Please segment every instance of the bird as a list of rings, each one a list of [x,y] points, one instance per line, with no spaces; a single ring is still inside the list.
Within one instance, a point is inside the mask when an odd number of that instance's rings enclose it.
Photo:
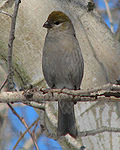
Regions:
[[[45,80],[50,88],[53,89],[65,89],[76,90],[80,89],[80,87],[84,72],[84,61],[79,43],[76,37],[75,30],[71,20],[64,12],[60,11],[54,11],[49,14],[49,15],[46,22],[42,26],[47,29],[47,33],[45,39],[42,55],[42,67],[43,73]],[[58,119],[57,136],[59,137],[64,136],[68,134],[75,138],[79,135],[78,134],[75,117],[74,106],[74,102],[72,101],[69,102],[62,99],[58,101]]]

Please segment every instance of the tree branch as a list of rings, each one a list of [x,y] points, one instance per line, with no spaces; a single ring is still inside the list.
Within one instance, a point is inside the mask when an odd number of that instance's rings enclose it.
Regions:
[[[8,46],[8,56],[7,60],[8,66],[8,85],[7,86],[9,87],[7,87],[9,91],[13,89],[14,87],[13,79],[13,75],[12,60],[13,46],[13,42],[15,38],[14,36],[15,32],[15,28],[17,15],[19,6],[19,3],[22,1],[18,0],[15,0],[15,4],[14,11],[12,17],[11,27],[10,32]]]
[[[8,13],[4,11],[0,10],[0,14],[1,13],[10,17],[11,19],[12,17],[13,16]]]
[[[26,130],[20,137],[14,147],[13,150],[15,150],[17,146],[26,133],[29,132],[30,128],[31,128],[36,124],[38,123],[39,119],[39,118],[33,122]]]
[[[35,108],[40,109],[44,111],[45,111],[45,103],[43,102],[39,104],[39,103],[31,101],[28,101],[24,102],[24,104]]]
[[[95,89],[90,89],[85,91],[81,90],[77,90],[59,89],[51,89],[39,88],[35,88],[24,91],[20,91],[16,92],[17,91],[7,92],[1,92],[0,95],[0,103],[4,103],[13,102],[11,103],[20,102],[25,103],[31,105],[32,103],[36,105],[36,107],[40,104],[45,105],[45,102],[50,101],[59,101],[60,99],[67,100],[68,102],[72,101],[77,102],[83,102],[90,101],[88,102],[103,101],[107,101],[116,102],[120,101],[120,85],[112,84],[109,83],[100,87],[96,87]],[[120,128],[106,127],[102,127],[97,129],[86,131],[80,132],[77,134],[81,137],[86,136],[93,135],[104,132],[120,132]],[[48,134],[47,132],[48,136],[51,136],[56,139],[58,138],[54,135],[49,135],[49,131]],[[43,107],[44,109],[46,108],[44,107]]]
[[[7,82],[8,80],[8,78],[6,78],[6,79],[3,83],[0,88],[0,92],[1,91]]]
[[[31,102],[36,102],[36,104],[39,103],[39,104],[48,101],[58,101],[61,99],[69,101],[80,102],[85,102],[90,101],[88,102],[103,101],[112,101],[119,102],[120,100],[120,85],[112,84],[107,84],[102,86],[94,89],[84,91],[82,90],[77,90],[59,89],[52,89],[36,88],[25,91],[21,91],[15,92],[17,91],[7,92],[1,92],[0,95],[0,103],[14,103],[18,102],[29,103],[29,105],[32,105]]]
[[[111,31],[114,32],[113,27],[113,22],[112,17],[108,3],[108,1],[106,0],[104,0],[106,7],[107,12],[110,23]]]
[[[10,104],[8,102],[8,105],[11,110],[15,115],[21,122],[25,127],[27,129],[29,130],[26,131],[28,131],[32,139],[35,146],[36,150],[39,150],[37,143],[33,135],[30,130],[30,129],[28,129],[29,127],[28,126],[23,117],[20,117],[18,114]]]
[[[120,132],[120,128],[117,128],[104,126],[103,127],[96,129],[90,130],[88,131],[78,132],[78,136],[81,137],[89,136],[93,136],[99,133],[106,132]]]

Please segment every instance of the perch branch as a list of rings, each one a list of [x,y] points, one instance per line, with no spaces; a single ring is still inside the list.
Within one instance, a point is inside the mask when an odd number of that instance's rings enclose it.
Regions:
[[[112,84],[107,84],[100,87],[93,89],[84,91],[82,90],[77,90],[59,89],[49,89],[38,88],[32,89],[25,91],[21,91],[15,92],[17,91],[7,92],[1,92],[0,95],[0,103],[14,103],[18,102],[29,103],[30,105],[30,102],[42,103],[48,101],[58,101],[61,99],[69,101],[80,102],[85,102],[90,101],[88,102],[103,101],[109,101],[113,102],[114,101],[119,102],[120,100],[120,85]]]
[[[53,89],[35,88],[24,91],[20,91],[16,92],[17,91],[5,92],[1,92],[0,95],[0,103],[6,103],[10,102],[14,103],[16,102],[29,103],[31,106],[31,102],[35,103],[36,107],[38,103],[39,104],[45,104],[45,102],[50,101],[58,101],[61,99],[69,101],[80,102],[85,102],[87,101],[92,102],[99,101],[103,100],[104,102],[109,101],[114,102],[119,102],[120,100],[120,85],[112,84],[109,83],[100,87],[96,87],[95,89],[90,89],[85,91],[81,90],[77,90],[59,89]],[[80,137],[93,135],[104,132],[120,132],[120,128],[108,127],[103,127],[96,129],[87,131],[79,132],[79,134],[78,134]],[[47,133],[50,138],[50,136],[56,139],[57,139],[55,135],[49,135],[49,132]],[[28,126],[27,127],[28,129]]]

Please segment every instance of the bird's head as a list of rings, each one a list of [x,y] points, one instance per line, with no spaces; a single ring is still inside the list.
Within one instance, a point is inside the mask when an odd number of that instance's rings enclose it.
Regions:
[[[47,28],[48,29],[57,29],[58,28],[62,30],[63,29],[67,28],[69,24],[72,24],[71,21],[67,15],[60,11],[53,11],[48,17],[47,21],[44,23],[43,27]]]

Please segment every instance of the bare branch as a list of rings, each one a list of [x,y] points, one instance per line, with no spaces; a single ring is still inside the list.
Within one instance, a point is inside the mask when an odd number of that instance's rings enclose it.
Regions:
[[[6,79],[3,83],[0,88],[0,92],[1,91],[7,82],[8,80],[8,78],[6,78]]]
[[[120,132],[120,128],[109,127],[103,126],[103,127],[96,129],[90,130],[88,131],[78,132],[78,136],[81,137],[90,136],[93,135],[91,136],[98,134],[98,133],[107,132]]]
[[[79,102],[83,102],[87,101],[92,102],[96,101],[100,101],[102,100],[106,102],[107,101],[113,101],[117,102],[120,101],[120,85],[112,84],[107,84],[100,87],[97,87],[97,88],[84,91],[82,90],[77,90],[59,89],[52,89],[36,88],[25,91],[21,91],[15,92],[17,91],[7,92],[1,92],[0,95],[0,103],[3,102],[3,103],[14,102],[12,103],[18,102],[27,103],[31,105],[31,102],[37,106],[39,104],[46,104],[42,102],[51,101],[58,101],[61,99],[69,101]],[[120,132],[120,128],[106,127],[102,127],[97,129],[86,131],[80,132],[78,133],[79,137],[93,135],[104,132]],[[57,140],[56,133],[55,135],[50,133],[49,132],[43,124],[43,127],[42,132],[47,135],[47,136]],[[23,123],[26,127],[27,129],[26,123]],[[21,122],[24,122],[22,117],[22,119]],[[17,114],[18,118],[20,118]],[[10,105],[9,107],[11,107]]]
[[[31,128],[36,124],[38,123],[39,119],[39,118],[33,122],[26,130],[20,137],[16,143],[13,149],[14,150],[15,150],[17,146],[21,140],[24,136],[30,129]]]
[[[45,108],[45,103],[44,102],[40,104],[36,102],[28,101],[24,102],[24,104],[25,104],[32,107],[43,110],[44,112]]]
[[[15,5],[13,14],[12,18],[11,27],[9,38],[8,47],[8,56],[7,60],[8,66],[8,89],[9,91],[13,89],[14,87],[13,79],[13,75],[12,60],[13,46],[13,42],[15,38],[14,36],[15,32],[16,19],[18,11],[19,5],[19,3],[22,1],[18,0],[15,0]]]
[[[25,91],[21,91],[15,92],[17,91],[7,92],[1,92],[0,95],[0,103],[8,103],[12,102],[13,103],[20,102],[27,103],[31,105],[31,102],[36,102],[36,104],[39,103],[39,104],[48,101],[58,101],[61,99],[69,101],[80,102],[85,102],[90,101],[88,102],[103,101],[109,101],[114,102],[112,101],[119,102],[120,100],[120,85],[112,84],[107,84],[100,87],[94,89],[83,91],[84,90],[79,90],[57,89],[45,89],[41,88],[41,89],[38,88],[32,89]]]
[[[8,102],[8,105],[11,110],[21,122],[28,130],[28,126],[23,117],[20,117],[18,114],[10,104]],[[28,131],[31,136],[31,137],[36,148],[36,150],[39,150],[37,143],[35,139],[30,130],[30,128]]]
[[[108,3],[108,1],[106,0],[104,0],[106,7],[108,16],[110,23],[111,31],[114,32],[113,27],[113,22],[112,17]]]
[[[13,16],[4,11],[0,10],[0,14],[1,13],[10,17],[11,19],[12,17]]]
[[[120,128],[111,127],[103,126],[101,127],[96,129],[85,131],[78,132],[78,137],[94,136],[94,135],[105,132],[119,132],[120,134]],[[54,134],[49,133],[46,128],[44,133],[47,137],[52,138],[55,140],[59,140],[57,139],[61,138],[63,137],[59,137],[59,138]]]
[[[30,138],[28,138],[25,142],[22,148],[26,150],[28,150],[32,148],[33,148],[32,139]],[[38,127],[38,131],[36,133],[36,137],[37,139],[41,136],[41,132]]]

